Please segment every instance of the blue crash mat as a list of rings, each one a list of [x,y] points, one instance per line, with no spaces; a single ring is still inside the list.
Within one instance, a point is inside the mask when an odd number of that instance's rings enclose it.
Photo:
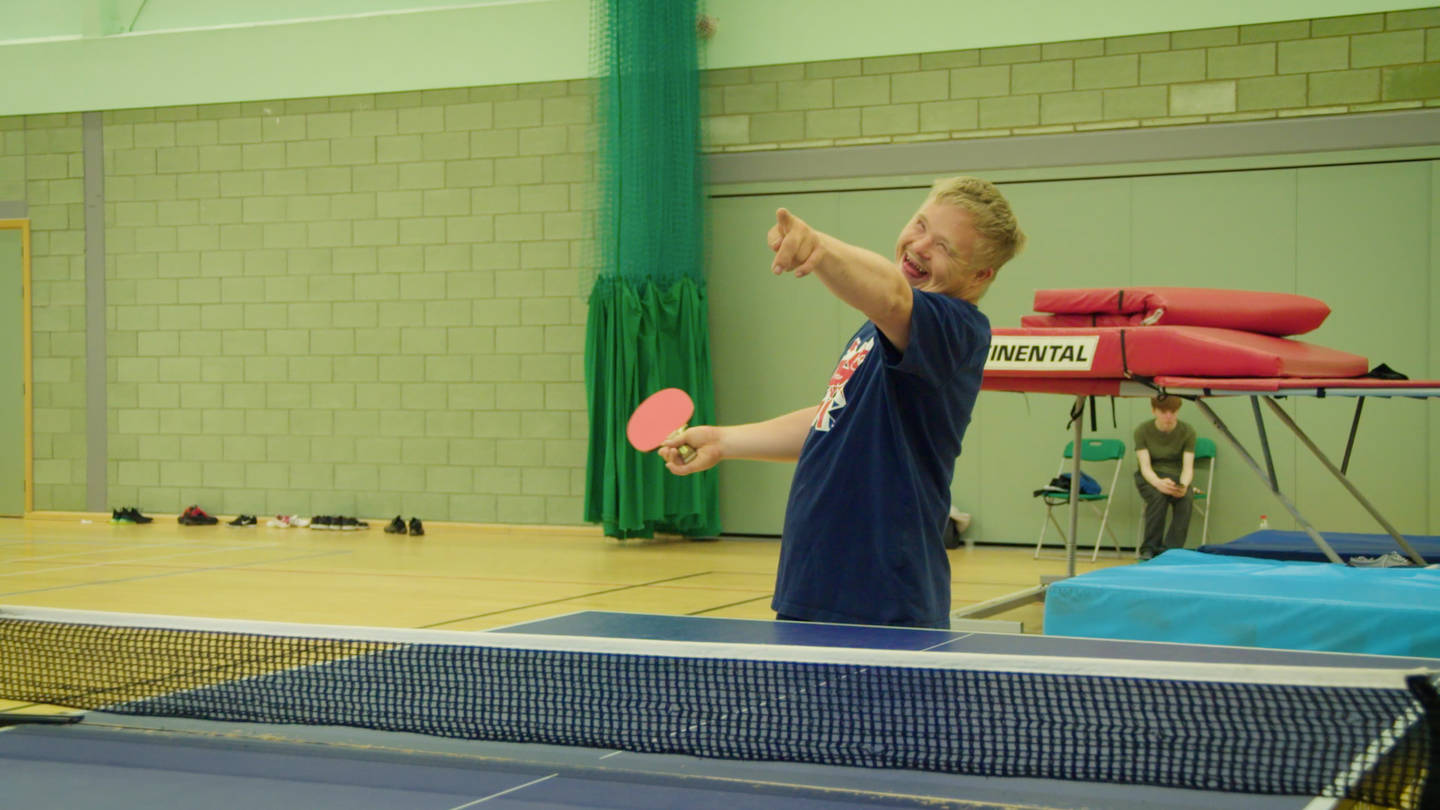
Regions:
[[[1285,560],[1326,562],[1327,559],[1310,537],[1302,531],[1261,530],[1248,534],[1226,543],[1199,546],[1198,551],[1212,554]],[[1379,557],[1391,551],[1404,553],[1389,534],[1368,534],[1320,531],[1321,535],[1335,550],[1340,559],[1348,561],[1352,556]],[[1402,535],[1428,563],[1440,563],[1440,536]]]
[[[1440,568],[1353,568],[1341,565],[1228,557],[1174,549],[1144,563],[1094,571],[1053,584],[1046,590],[1044,626],[1046,635],[1055,635],[1427,657],[1440,658]]]

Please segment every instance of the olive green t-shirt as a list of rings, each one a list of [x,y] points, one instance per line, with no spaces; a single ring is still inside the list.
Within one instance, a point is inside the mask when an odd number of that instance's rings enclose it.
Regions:
[[[1149,451],[1152,470],[1161,478],[1170,478],[1178,481],[1183,468],[1183,453],[1188,452],[1194,453],[1197,434],[1193,427],[1182,421],[1178,421],[1174,429],[1167,433],[1159,430],[1152,419],[1139,424],[1134,432],[1134,446],[1137,451],[1144,449]]]

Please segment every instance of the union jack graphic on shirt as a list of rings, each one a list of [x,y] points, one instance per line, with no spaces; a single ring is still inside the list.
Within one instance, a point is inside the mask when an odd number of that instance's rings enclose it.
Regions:
[[[834,412],[846,406],[845,386],[873,348],[875,341],[873,336],[862,343],[858,336],[853,340],[842,356],[829,381],[825,397],[818,409],[812,426],[815,430],[828,431],[832,428],[834,420]]]

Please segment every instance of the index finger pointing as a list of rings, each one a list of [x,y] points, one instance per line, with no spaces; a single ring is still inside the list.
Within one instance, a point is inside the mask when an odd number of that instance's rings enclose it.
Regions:
[[[773,273],[779,274],[790,269],[795,265],[800,244],[800,239],[798,235],[792,234],[786,236],[776,250],[776,254],[772,268]]]

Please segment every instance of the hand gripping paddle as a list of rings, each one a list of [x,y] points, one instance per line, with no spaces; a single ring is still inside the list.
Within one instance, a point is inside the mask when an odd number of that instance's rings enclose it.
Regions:
[[[689,395],[679,388],[665,388],[647,397],[633,412],[627,425],[627,438],[637,450],[648,453],[656,449],[666,440],[684,430],[694,411],[694,405]],[[687,463],[695,456],[694,450],[685,444],[677,448],[683,461]]]

